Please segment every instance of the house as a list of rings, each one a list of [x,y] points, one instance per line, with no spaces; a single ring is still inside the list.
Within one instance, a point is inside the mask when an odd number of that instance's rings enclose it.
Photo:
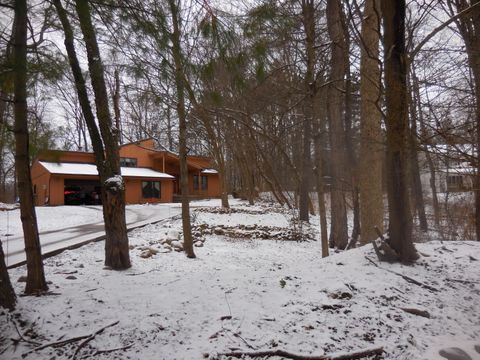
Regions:
[[[33,188],[36,205],[52,205],[99,204],[101,188],[95,162],[94,153],[89,152],[49,150],[41,154],[34,160],[31,169]],[[125,183],[125,196],[127,204],[133,204],[171,202],[178,199],[180,194],[180,184],[179,180],[180,170],[178,155],[166,150],[158,150],[153,139],[147,139],[120,146],[121,173]],[[189,194],[192,198],[211,198],[220,196],[220,184],[217,171],[212,168],[210,158],[198,156],[187,156],[188,170]]]
[[[476,172],[471,162],[475,161],[474,156],[475,152],[472,145],[468,144],[456,144],[452,145],[444,144],[438,144],[434,145],[429,145],[427,148],[435,168],[436,188],[438,192],[458,192],[473,191]],[[431,193],[431,184],[430,186],[431,177],[424,154],[420,157],[421,167],[421,175],[422,187],[427,193]]]

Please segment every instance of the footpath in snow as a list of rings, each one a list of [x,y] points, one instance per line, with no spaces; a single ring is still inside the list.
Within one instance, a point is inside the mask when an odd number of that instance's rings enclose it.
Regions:
[[[318,238],[316,218],[309,227],[292,221],[290,212],[274,206],[237,204],[230,212],[201,207],[193,211],[196,260],[174,250],[181,247],[181,220],[172,220],[138,229],[130,233],[132,268],[119,273],[103,267],[103,243],[93,243],[45,260],[45,271],[52,295],[40,297],[19,297],[17,311],[0,315],[0,359],[177,359],[228,358],[217,354],[235,351],[282,350],[305,355],[318,355],[384,346],[383,359],[444,359],[438,354],[441,349],[457,347],[468,353],[471,359],[480,360],[480,353],[474,349],[480,342],[480,243],[463,241],[445,242],[433,241],[416,245],[422,256],[414,266],[378,263],[371,245],[322,258],[318,240],[296,241],[291,239]],[[81,340],[55,347],[38,348],[42,345],[91,334],[107,326],[105,330],[81,346]],[[16,281],[27,272],[24,266],[9,271],[18,295],[25,285]],[[417,284],[407,281],[405,276],[418,280]]]

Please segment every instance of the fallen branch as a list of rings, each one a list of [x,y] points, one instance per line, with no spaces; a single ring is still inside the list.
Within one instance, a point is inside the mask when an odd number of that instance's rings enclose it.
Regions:
[[[326,355],[303,355],[291,353],[280,349],[276,350],[271,350],[248,352],[240,351],[236,352],[224,353],[219,353],[218,356],[224,356],[237,358],[241,358],[245,356],[251,357],[253,358],[257,357],[261,358],[266,357],[272,357],[276,356],[294,360],[349,360],[360,359],[364,358],[368,356],[377,355],[381,355],[383,352],[383,347],[378,347],[374,348],[366,349],[348,353],[341,353]]]
[[[424,288],[429,290],[433,292],[438,292],[439,290],[438,289],[431,286],[423,283],[408,276],[400,273],[393,270],[387,269],[382,267],[377,264],[371,259],[369,257],[365,256],[366,259],[377,267],[381,269],[389,272],[401,277],[406,281],[410,283]]]
[[[431,317],[429,312],[425,310],[422,310],[414,308],[399,308],[405,312],[415,315],[427,318],[429,318]]]
[[[18,328],[16,323],[13,318],[10,318],[10,320],[13,324],[16,331],[20,339],[18,341],[22,340],[23,341],[27,343],[37,346],[41,344],[32,340],[26,339],[21,333]]]
[[[121,347],[111,349],[101,350],[96,350],[96,352],[92,355],[94,356],[98,356],[96,355],[102,354],[109,353],[122,350],[126,350],[130,348],[134,345],[132,342],[131,344]]]
[[[445,280],[452,282],[457,282],[467,284],[479,284],[479,282],[475,281],[466,280],[460,279],[454,279],[448,278]]]
[[[72,343],[86,339],[87,339],[93,335],[91,333],[90,335],[86,335],[74,337],[69,339],[48,343],[37,347],[27,352],[22,354],[22,358],[33,352],[35,352],[44,349],[48,347],[59,347]],[[101,332],[107,328],[116,325],[120,321],[116,321],[116,322],[106,326],[96,332],[95,334],[97,334]]]
[[[72,357],[72,359],[75,359],[77,355],[84,346],[94,339],[97,335],[101,334],[104,330],[110,327],[117,325],[119,323],[118,319],[117,321],[106,326],[98,330],[92,334],[90,335],[83,341],[79,344]]]

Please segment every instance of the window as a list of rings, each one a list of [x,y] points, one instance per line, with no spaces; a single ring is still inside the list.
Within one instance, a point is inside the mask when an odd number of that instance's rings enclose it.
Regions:
[[[161,189],[160,182],[156,181],[142,181],[142,194],[143,198],[160,198],[161,196]]]
[[[194,190],[199,190],[206,191],[208,188],[208,177],[206,176],[202,176],[194,175],[193,178],[193,186]]]
[[[137,167],[137,160],[138,159],[134,158],[121,157],[120,160],[120,166],[123,167]]]
[[[447,187],[448,191],[453,191],[462,190],[463,188],[463,177],[460,175],[448,175],[447,178]]]

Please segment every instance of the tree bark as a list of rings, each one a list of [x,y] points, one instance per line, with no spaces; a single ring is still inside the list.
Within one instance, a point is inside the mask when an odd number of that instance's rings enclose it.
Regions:
[[[331,158],[331,173],[332,177],[331,194],[331,220],[330,245],[344,250],[348,243],[348,234],[346,204],[345,196],[346,166],[345,132],[343,126],[342,107],[345,72],[345,41],[342,26],[341,2],[338,0],[327,0],[327,23],[329,36],[332,42],[331,49],[331,57],[330,64],[331,68],[327,107],[330,128]]]
[[[184,241],[184,248],[187,258],[196,258],[193,248],[193,241],[191,229],[191,225],[189,201],[187,154],[186,135],[187,137],[187,124],[185,104],[185,86],[183,72],[183,60],[180,41],[179,10],[178,6],[174,0],[168,0],[172,19],[173,31],[171,38],[172,42],[172,47],[175,69],[175,82],[177,93],[177,102],[176,107],[179,123],[179,147],[180,169],[181,200],[182,204],[182,222]]]
[[[321,243],[322,253],[322,257],[326,257],[329,256],[328,236],[326,212],[325,199],[325,189],[323,176],[324,158],[324,152],[322,147],[325,142],[325,124],[326,118],[325,114],[326,110],[326,105],[324,101],[321,101],[319,105],[321,110],[317,111],[318,117],[317,121],[313,121],[314,127],[315,168],[316,180],[316,187],[318,200],[320,224]],[[324,98],[324,92],[318,94],[320,99]]]
[[[9,274],[6,265],[5,261],[5,257],[1,241],[0,242],[0,307],[2,307],[10,310],[14,310],[16,303],[16,297],[12,286],[10,280]]]
[[[409,97],[410,119],[410,143],[409,150],[410,174],[412,185],[412,198],[414,202],[414,208],[418,217],[420,230],[424,232],[428,231],[428,226],[425,209],[425,205],[420,175],[420,170],[418,156],[418,150],[419,146],[417,136],[418,138],[417,123],[417,113],[415,103],[413,100],[413,86],[410,81],[410,85],[408,91]]]
[[[381,77],[379,59],[379,42],[381,9],[379,0],[366,0],[361,32],[360,97],[361,95],[360,112],[361,119],[360,126],[359,187],[360,195],[360,225],[361,229],[360,242],[364,245],[369,243],[377,237],[375,227],[379,228],[383,233],[383,215],[384,217],[382,182],[382,166],[384,149],[381,126],[381,114],[379,102],[381,94]]]
[[[113,127],[108,107],[108,97],[103,76],[103,68],[87,1],[79,0],[75,3],[86,45],[89,68],[91,76],[97,110],[98,121],[100,129],[96,126],[95,118],[88,97],[85,81],[75,52],[73,32],[66,13],[60,0],[53,0],[65,34],[65,45],[74,78],[79,100],[91,139],[102,188],[102,202],[106,236],[105,245],[105,265],[117,270],[127,269],[131,266],[129,255],[128,238],[126,229],[125,212],[124,187],[120,175],[120,168],[118,146],[118,135]]]
[[[15,123],[14,127],[15,139],[15,154],[16,174],[20,204],[21,219],[24,236],[27,266],[27,279],[25,293],[32,294],[48,290],[45,278],[35,208],[30,169],[27,94],[27,7],[26,0],[17,0],[15,4],[14,53],[14,115]]]
[[[411,262],[417,259],[418,255],[413,243],[412,232],[412,221],[408,189],[408,150],[409,140],[407,91],[406,82],[405,16],[406,9],[405,0],[399,0],[395,2],[387,0],[382,0],[382,10],[384,21],[384,56],[385,78],[387,146],[387,184],[389,211],[389,226],[390,246],[398,253],[400,262]]]
[[[427,144],[423,144],[423,149],[425,156],[430,175],[430,186],[432,194],[432,198],[434,215],[434,222],[437,229],[440,224],[440,208],[437,194],[436,179],[436,174],[434,164]],[[418,82],[418,78],[416,77],[415,66],[411,62],[410,67],[412,74],[412,78],[413,100],[417,109],[418,113],[418,120],[419,120],[421,136],[426,138],[427,132],[425,122],[423,116],[423,112],[421,107],[420,92],[420,88]]]
[[[315,22],[314,13],[315,9],[313,0],[302,0],[302,19],[305,35],[306,61],[306,72],[304,82],[305,95],[304,108],[303,131],[302,136],[303,140],[301,174],[299,210],[299,219],[305,221],[309,222],[309,198],[311,170],[311,134],[313,111],[313,107],[315,92],[314,74],[315,58]]]

